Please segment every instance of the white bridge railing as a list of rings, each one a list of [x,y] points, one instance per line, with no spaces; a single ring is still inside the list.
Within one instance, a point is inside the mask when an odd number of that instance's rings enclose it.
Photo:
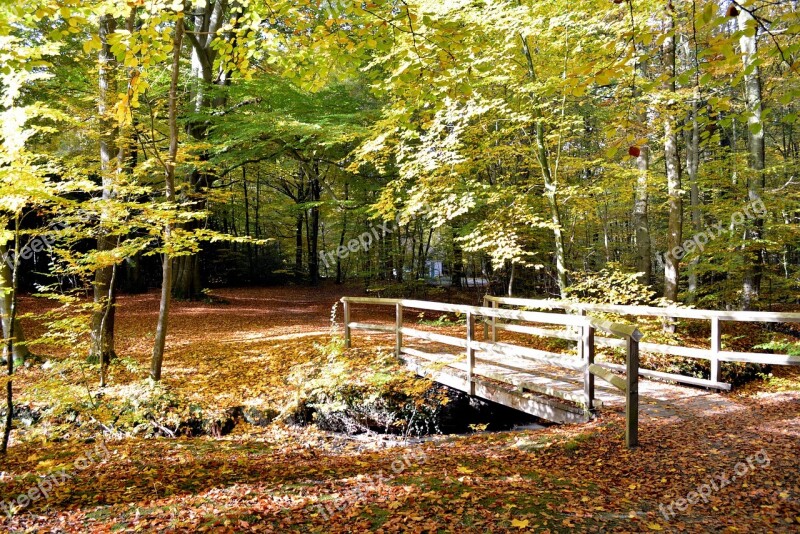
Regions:
[[[404,337],[420,339],[464,349],[468,390],[471,395],[476,395],[477,375],[497,381],[504,381],[504,377],[484,373],[485,366],[476,365],[476,355],[500,357],[486,361],[493,366],[534,374],[536,370],[524,369],[504,362],[503,357],[520,359],[569,369],[582,374],[583,392],[581,403],[587,412],[592,412],[595,393],[594,377],[598,376],[624,392],[626,397],[626,444],[630,447],[638,445],[638,378],[640,333],[635,326],[612,323],[585,316],[504,309],[497,307],[481,307],[404,299],[353,297],[343,297],[345,346],[350,349],[353,329],[395,334],[395,352],[398,357],[405,355],[436,361],[438,355],[424,352],[404,345]],[[578,357],[568,354],[549,352],[497,341],[497,329],[522,331],[523,325],[502,324],[499,320],[522,322],[571,328],[574,333],[568,338],[577,342]],[[465,337],[456,337],[404,326],[404,311],[409,309],[456,313],[466,316]],[[596,364],[594,360],[596,340],[605,338],[595,337],[596,329],[621,338],[615,340],[626,348],[627,354],[624,378],[612,372],[619,369],[605,363]],[[395,323],[390,325],[350,321],[354,304],[391,306],[395,307]],[[525,383],[525,388],[540,393],[575,401],[557,388],[543,387]],[[492,336],[489,340],[485,329],[483,339],[477,339],[475,327],[477,320],[492,324]],[[527,326],[525,332],[552,337],[562,337],[560,331]]]
[[[641,343],[639,349],[644,353],[657,353],[683,357],[710,360],[710,378],[706,379],[640,368],[639,375],[694,385],[719,389],[730,390],[731,385],[720,381],[720,362],[740,362],[777,365],[800,365],[800,357],[781,354],[727,351],[722,349],[722,322],[745,322],[774,323],[779,322],[800,323],[800,313],[759,312],[755,311],[720,311],[683,308],[588,304],[557,301],[488,296],[484,296],[484,305],[500,310],[502,305],[520,308],[543,310],[560,310],[576,312],[582,315],[595,312],[616,314],[638,318],[645,317],[678,318],[710,321],[710,347],[706,349],[655,343]],[[497,331],[502,330],[569,339],[575,339],[575,334],[568,332],[555,332],[551,330],[545,334],[541,329],[515,324],[502,323],[492,317],[484,328],[491,332],[491,340],[497,340]],[[602,346],[623,347],[623,340],[607,338],[596,338],[595,343]],[[603,364],[611,369],[623,370],[623,365]]]

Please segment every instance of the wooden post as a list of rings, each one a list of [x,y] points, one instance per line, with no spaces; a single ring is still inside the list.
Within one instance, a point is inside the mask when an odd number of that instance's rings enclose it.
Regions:
[[[710,360],[710,379],[716,382],[720,382],[720,370],[719,353],[721,349],[721,336],[720,321],[719,317],[712,317],[711,322],[711,352],[712,352]]]
[[[351,348],[351,330],[349,325],[350,321],[350,312],[349,303],[346,299],[342,299],[343,307],[344,334],[345,348]]]
[[[627,387],[626,396],[626,429],[625,438],[627,447],[632,448],[638,446],[638,381],[639,359],[639,339],[637,335],[632,335],[627,337],[627,350],[626,383]]]
[[[497,322],[497,318],[492,316],[491,321],[491,338],[492,342],[497,342],[497,330],[496,326]],[[496,310],[499,306],[497,301],[492,301],[492,308]]]
[[[582,351],[585,359],[584,376],[584,392],[585,396],[586,410],[590,412],[594,411],[593,399],[594,401],[595,388],[594,375],[590,370],[590,366],[594,364],[595,356],[595,348],[594,344],[595,330],[591,324],[585,324],[582,328]]]
[[[582,338],[577,344],[577,349],[578,355],[581,360],[586,360],[587,351],[586,348],[586,339],[585,337],[587,333],[587,325],[584,325],[581,329],[581,334]],[[586,316],[586,312],[583,308],[578,311],[578,315],[584,317]],[[571,326],[569,330],[574,330]]]
[[[469,394],[473,396],[475,395],[475,384],[473,376],[473,372],[475,363],[475,350],[473,345],[475,325],[475,318],[472,312],[467,312],[466,316],[467,330],[466,348],[467,354],[467,379],[469,387]]]
[[[489,335],[489,327],[488,318],[484,317],[482,323],[483,321],[483,341],[487,340]],[[488,295],[485,295],[483,299],[483,307],[489,307],[488,299]]]
[[[396,306],[396,323],[395,327],[396,335],[396,345],[395,349],[396,355],[399,359],[401,357],[402,343],[403,313],[403,305],[399,303]]]

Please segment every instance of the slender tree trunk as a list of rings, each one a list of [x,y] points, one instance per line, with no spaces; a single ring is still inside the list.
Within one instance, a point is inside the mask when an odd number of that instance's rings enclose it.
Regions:
[[[169,120],[169,153],[165,171],[165,194],[167,203],[175,203],[175,167],[178,150],[179,135],[177,117],[178,95],[178,85],[180,70],[181,47],[184,33],[183,18],[177,18],[173,38],[173,56],[168,108]],[[162,287],[158,321],[151,364],[150,377],[155,381],[160,381],[164,354],[168,323],[168,316],[172,292],[172,257],[166,249],[163,254],[162,275]],[[164,241],[165,245],[170,243],[172,231],[172,222],[167,222],[164,229]]]
[[[344,246],[346,234],[348,215],[348,208],[345,206],[342,219],[342,227],[339,242],[339,249]],[[344,284],[344,275],[342,267],[342,259],[339,254],[337,254],[336,267],[336,284]],[[344,189],[344,200],[349,201],[349,183],[345,180]]]
[[[303,276],[303,239],[304,217],[304,212],[299,210],[296,217],[295,238],[295,279],[297,283],[301,283]]]
[[[668,193],[669,217],[667,243],[667,254],[665,254],[665,271],[664,296],[667,300],[678,302],[679,282],[680,254],[675,254],[682,242],[683,209],[681,185],[681,167],[674,113],[670,108],[674,103],[668,101],[664,119],[664,146]],[[668,36],[664,42],[664,62],[666,73],[669,78],[664,87],[668,94],[668,98],[673,98],[676,89],[675,78],[676,68],[676,42],[673,34],[674,26],[674,17],[669,11],[666,32]]]
[[[567,276],[566,257],[560,209],[558,204],[557,187],[553,173],[546,143],[545,127],[543,121],[537,115],[534,127],[534,135],[536,146],[536,157],[541,170],[545,188],[545,195],[550,208],[553,227],[555,249],[554,251],[556,274],[560,297],[564,297],[567,286]],[[528,75],[531,81],[536,81],[537,77],[534,68],[533,58],[530,47],[526,38],[520,35],[528,69]],[[536,110],[536,115],[540,114]]]
[[[698,235],[702,230],[702,220],[698,180],[699,158],[699,128],[697,119],[699,94],[696,93],[692,105],[690,119],[691,128],[686,133],[686,145],[687,149],[686,166],[690,184],[690,199],[692,231]],[[699,263],[699,255],[695,255],[690,262],[688,276],[688,302],[695,303],[698,286],[698,280],[697,267]]]
[[[13,357],[17,366],[22,364],[28,358],[30,354],[25,343],[24,332],[18,319],[11,328],[11,317],[13,293],[14,289],[13,282],[13,271],[9,264],[13,265],[14,261],[9,257],[7,244],[0,245],[0,260],[4,260],[0,266],[0,310],[0,316],[2,319],[2,331],[4,340],[2,353],[4,361],[8,355],[7,339],[14,336]]]
[[[315,162],[312,167],[312,176],[309,176],[310,184],[310,193],[313,204],[310,210],[309,256],[308,260],[309,276],[309,280],[312,286],[318,285],[320,281],[319,256],[320,211],[318,203],[321,197],[321,188],[318,164]]]
[[[652,256],[649,224],[648,205],[649,201],[648,184],[650,150],[648,146],[642,146],[636,161],[638,172],[637,181],[634,196],[633,224],[635,229],[636,249],[636,264],[637,272],[641,273],[639,279],[640,283],[648,286],[652,284]]]
[[[14,373],[15,335],[17,308],[17,296],[19,256],[20,248],[19,244],[20,230],[20,217],[17,212],[14,219],[14,259],[11,271],[10,291],[9,330],[4,344],[6,354],[10,356],[6,358],[7,367],[6,400],[6,414],[2,442],[0,446],[0,455],[5,455],[9,444],[13,421],[14,406],[13,399],[13,387],[12,378]]]
[[[751,203],[759,201],[764,187],[765,152],[764,123],[762,119],[762,92],[759,67],[755,62],[757,54],[757,28],[751,14],[741,8],[738,18],[738,26],[743,32],[740,41],[744,72],[745,91],[748,115],[748,163],[752,172],[748,174],[748,198]],[[759,297],[764,262],[766,253],[762,245],[758,243],[762,238],[764,221],[762,217],[757,217],[748,227],[745,236],[745,270],[742,289],[742,305],[744,309],[751,309],[754,303]]]
[[[100,159],[102,182],[102,198],[103,204],[97,241],[97,250],[102,253],[116,249],[116,239],[109,235],[109,219],[114,216],[108,214],[109,204],[113,202],[116,177],[120,171],[121,164],[118,143],[119,129],[113,115],[117,91],[117,63],[109,42],[109,37],[116,29],[115,19],[110,15],[103,15],[100,20],[99,33],[101,44],[99,55],[99,101],[98,112],[101,126],[100,147]],[[94,284],[94,309],[92,319],[91,344],[91,357],[101,364],[100,386],[105,388],[105,370],[115,355],[114,350],[115,299],[116,295],[114,265],[107,265],[96,270]]]

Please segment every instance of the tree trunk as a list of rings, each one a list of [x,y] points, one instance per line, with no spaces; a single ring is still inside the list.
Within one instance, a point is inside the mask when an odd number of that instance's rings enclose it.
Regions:
[[[212,104],[209,94],[209,89],[214,83],[214,63],[218,52],[212,47],[217,33],[224,24],[228,4],[227,0],[211,0],[197,6],[190,17],[193,24],[192,31],[186,35],[192,45],[192,57],[191,70],[194,81],[193,91],[194,109],[195,113],[200,114],[207,110]],[[190,300],[200,298],[202,291],[202,281],[198,254],[194,253],[176,258],[172,294],[177,298]],[[203,208],[206,203],[204,191],[209,186],[209,175],[204,171],[193,169],[188,176],[189,183],[188,194],[194,197],[194,205],[198,208]],[[197,141],[206,141],[208,134],[208,124],[202,120],[191,120],[186,127],[187,132]],[[221,72],[216,85],[228,85],[230,78],[225,72]],[[183,226],[188,230],[196,227],[199,222],[193,221]],[[212,103],[221,106],[226,102],[224,96]],[[205,152],[200,155],[200,161],[208,161],[209,155]]]
[[[13,282],[13,272],[11,267],[6,243],[0,246],[0,258],[6,259],[0,266],[0,291],[3,293],[0,296],[0,316],[2,319],[2,329],[3,337],[6,341],[3,345],[3,360],[6,360],[8,353],[7,341],[13,334],[14,339],[13,352],[13,357],[17,366],[22,364],[30,355],[27,347],[25,344],[25,337],[19,320],[16,320],[13,328],[11,328],[11,318],[13,293],[14,289]]]
[[[551,213],[555,246],[554,254],[556,273],[556,277],[561,299],[565,296],[567,285],[567,277],[566,258],[560,209],[558,205],[557,188],[551,167],[545,137],[545,129],[543,120],[537,117],[534,127],[534,135],[536,146],[536,158],[539,164],[544,182],[546,196]],[[529,78],[535,82],[537,78],[535,73],[531,50],[526,38],[520,35],[527,64]],[[537,109],[536,116],[540,115]]]
[[[764,183],[765,154],[764,125],[762,118],[762,93],[759,68],[755,63],[757,52],[757,27],[750,13],[741,8],[738,18],[739,29],[743,31],[740,42],[744,72],[745,91],[748,115],[748,161],[751,172],[748,176],[748,199],[750,203],[760,201]],[[745,270],[742,289],[742,305],[744,309],[751,309],[754,303],[759,297],[763,268],[766,252],[759,243],[762,238],[764,221],[762,217],[756,217],[748,226],[745,235],[744,253],[745,257]]]
[[[101,44],[99,55],[99,100],[98,113],[100,121],[100,165],[101,169],[103,210],[98,228],[97,249],[100,253],[116,249],[116,240],[109,235],[109,204],[113,202],[115,181],[121,167],[120,152],[117,141],[120,132],[113,114],[117,91],[116,79],[118,66],[109,42],[109,36],[114,33],[116,26],[115,19],[110,15],[103,15],[100,20],[99,33]],[[109,265],[101,267],[95,271],[94,290],[94,309],[92,317],[91,344],[91,358],[101,364],[100,387],[106,387],[105,370],[114,356],[115,282],[115,266]]]
[[[318,203],[321,197],[321,187],[319,173],[318,163],[315,162],[311,167],[312,174],[309,178],[310,182],[310,191],[312,206],[310,210],[309,246],[308,268],[309,272],[309,281],[312,286],[318,285],[320,281],[319,256],[320,211]]]
[[[337,250],[344,246],[346,233],[348,214],[349,213],[346,204],[343,212],[342,223],[342,227],[340,235],[339,244],[338,242],[339,247]],[[342,267],[342,259],[339,254],[337,254],[336,267],[336,284],[344,284],[344,275]],[[344,187],[344,200],[349,201],[349,183],[345,180]]]
[[[165,194],[167,203],[175,203],[175,167],[178,149],[179,135],[177,117],[178,95],[178,85],[180,70],[181,47],[184,33],[183,18],[177,18],[173,39],[173,51],[171,81],[169,91],[168,113],[169,117],[169,154],[165,170]],[[162,275],[162,287],[158,320],[150,372],[151,379],[160,382],[168,323],[168,316],[171,298],[172,272],[172,257],[166,249],[163,254]],[[164,230],[164,244],[168,244],[171,238],[172,230],[172,222],[166,222]]]
[[[686,165],[690,183],[690,200],[692,229],[696,236],[702,231],[702,219],[698,180],[699,156],[699,129],[697,117],[699,96],[697,93],[692,103],[690,121],[691,127],[686,133],[686,144],[687,150]],[[698,285],[697,267],[699,262],[699,253],[691,259],[688,276],[688,299],[689,303],[695,302]]]
[[[0,454],[5,455],[7,451],[13,422],[13,414],[14,410],[12,377],[14,373],[14,363],[16,326],[18,273],[20,250],[19,242],[20,234],[20,217],[17,213],[14,219],[14,259],[13,266],[10,270],[10,292],[6,292],[9,296],[8,330],[4,345],[6,355],[12,355],[6,358],[7,369],[6,398],[6,414],[2,442],[0,446]]]
[[[669,219],[668,223],[667,252],[665,256],[665,270],[664,297],[671,301],[678,301],[680,257],[679,248],[682,243],[683,210],[681,184],[681,167],[678,144],[678,137],[675,127],[675,118],[671,108],[674,104],[668,101],[664,119],[664,146],[668,193]],[[674,26],[674,18],[670,12],[665,32],[668,36],[664,42],[664,63],[669,79],[664,85],[670,99],[675,96],[676,42],[673,34]]]
[[[642,146],[636,161],[638,172],[637,181],[634,196],[633,224],[635,229],[636,249],[636,271],[640,273],[639,282],[648,286],[652,284],[652,256],[650,232],[649,228],[648,205],[649,198],[648,189],[648,182],[650,151],[648,146]]]

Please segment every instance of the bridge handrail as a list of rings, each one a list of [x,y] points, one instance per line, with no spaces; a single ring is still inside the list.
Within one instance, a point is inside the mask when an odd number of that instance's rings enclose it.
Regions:
[[[640,348],[644,351],[675,356],[710,360],[710,379],[692,377],[679,374],[659,372],[651,369],[640,369],[640,375],[670,379],[677,382],[719,389],[730,390],[731,385],[720,380],[720,362],[738,362],[777,365],[800,365],[800,357],[783,354],[776,354],[730,351],[722,351],[722,330],[721,325],[722,321],[741,322],[761,322],[768,323],[781,322],[800,323],[800,313],[790,312],[726,311],[685,308],[597,304],[486,295],[484,299],[484,305],[491,305],[493,309],[500,309],[500,305],[516,306],[546,310],[556,309],[579,312],[584,315],[591,312],[610,313],[640,317],[644,316],[704,320],[709,320],[711,324],[710,345],[709,349],[654,343],[643,343]],[[495,318],[490,323],[496,340],[496,330],[520,330],[513,325],[498,324]],[[600,339],[597,344],[607,346],[617,346],[617,341]]]

